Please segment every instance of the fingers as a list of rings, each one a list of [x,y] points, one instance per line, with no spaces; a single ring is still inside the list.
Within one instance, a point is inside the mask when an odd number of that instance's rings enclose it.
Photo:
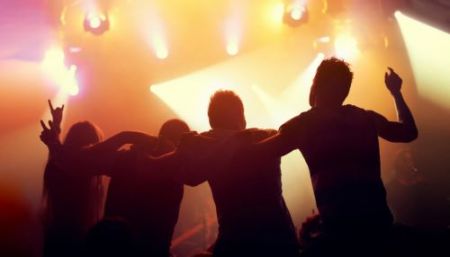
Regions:
[[[48,103],[49,107],[52,113],[54,112],[54,109],[51,101],[49,98]]]
[[[400,77],[399,76],[391,67],[387,67],[389,71],[390,74],[388,75],[392,75],[396,77]]]
[[[49,98],[48,103],[49,107],[52,114],[55,113],[56,110],[61,110],[59,111],[63,112],[65,105],[63,104],[62,106],[55,109],[50,99]]]
[[[47,127],[43,120],[40,120],[41,127],[42,127],[44,131],[48,131],[50,129],[48,128]]]
[[[50,119],[48,122],[50,128],[53,128],[53,123]]]

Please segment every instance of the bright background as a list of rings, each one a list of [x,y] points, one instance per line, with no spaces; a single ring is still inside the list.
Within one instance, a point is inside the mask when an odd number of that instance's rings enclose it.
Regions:
[[[0,179],[0,189],[7,199],[17,199],[22,209],[29,214],[35,238],[39,238],[39,218],[42,177],[47,155],[46,149],[39,140],[40,118],[48,118],[46,99],[53,99],[56,104],[65,104],[65,129],[75,122],[82,120],[94,121],[108,137],[122,130],[138,130],[156,134],[163,121],[177,117],[186,120],[195,131],[208,130],[206,109],[211,93],[220,88],[232,89],[242,97],[249,127],[277,128],[288,119],[309,108],[307,100],[312,77],[317,66],[323,58],[336,55],[350,62],[355,75],[353,86],[346,102],[377,111],[390,119],[396,118],[393,102],[384,85],[384,74],[387,66],[393,67],[404,79],[404,95],[416,117],[420,133],[419,139],[410,144],[391,144],[381,140],[382,170],[391,206],[399,222],[426,227],[444,227],[450,225],[450,37],[448,28],[440,26],[439,19],[450,12],[449,1],[411,1],[311,0],[307,1],[257,0],[192,0],[188,1],[164,0],[82,0],[78,1],[60,0],[0,0]],[[194,188],[187,188],[174,241],[174,251],[182,257],[206,247],[216,237],[215,212],[207,184]],[[297,227],[316,208],[307,167],[299,152],[293,152],[282,159],[284,194]],[[408,153],[407,166],[417,171],[422,179],[420,184],[399,189],[396,171],[404,153]],[[284,8],[292,4],[307,5],[308,19],[297,27],[283,23]],[[95,27],[107,15],[110,21],[110,29],[98,36],[83,29],[83,21],[87,12],[97,18],[90,23]],[[34,240],[37,250],[40,240]]]

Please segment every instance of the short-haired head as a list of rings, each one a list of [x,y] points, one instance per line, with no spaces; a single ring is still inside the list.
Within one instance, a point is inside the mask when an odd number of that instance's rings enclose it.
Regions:
[[[159,137],[165,139],[169,141],[174,145],[178,145],[181,139],[183,134],[189,132],[190,130],[189,125],[188,127],[187,123],[182,120],[178,119],[171,119],[167,121],[161,126],[161,127],[159,131]]]
[[[242,101],[239,96],[232,91],[228,90],[219,90],[214,93],[211,97],[208,109],[208,113],[209,121],[211,128],[216,129],[224,129],[241,130],[246,128],[246,122],[244,112],[244,107]]]
[[[334,57],[323,60],[317,69],[310,92],[309,102],[312,107],[323,106],[340,106],[348,95],[353,78],[353,74],[350,69],[350,65],[344,61]]]

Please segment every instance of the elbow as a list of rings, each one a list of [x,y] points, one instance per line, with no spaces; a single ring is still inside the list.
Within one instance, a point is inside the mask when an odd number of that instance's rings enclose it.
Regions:
[[[410,141],[413,141],[417,139],[419,135],[417,128],[415,128],[412,136],[412,140]]]
[[[411,142],[417,139],[418,137],[418,132],[417,128],[415,128],[413,129],[406,134],[405,135],[404,142],[409,143],[407,142]]]

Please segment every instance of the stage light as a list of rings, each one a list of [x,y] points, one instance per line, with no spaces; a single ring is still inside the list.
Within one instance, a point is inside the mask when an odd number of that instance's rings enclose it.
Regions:
[[[156,56],[157,58],[162,60],[167,59],[168,55],[168,53],[167,49],[158,49],[156,52]]]
[[[161,35],[157,35],[155,34],[152,41],[152,46],[155,53],[155,55],[158,59],[163,60],[169,57],[169,51],[167,45],[165,41]]]
[[[73,96],[78,95],[79,91],[78,82],[77,84],[76,76],[77,66],[73,65],[72,64],[69,68],[68,72],[67,70],[67,75],[65,79],[65,81],[63,81],[63,90],[68,93],[68,94]]]
[[[41,63],[41,68],[42,66],[43,71],[51,81],[56,82],[56,84],[60,84],[60,82],[64,80],[66,72],[66,68],[64,64],[64,59],[65,59],[63,50],[59,48],[55,47],[46,51],[44,58]]]
[[[225,42],[225,49],[228,55],[233,56],[237,55],[239,52],[240,48],[240,44],[242,37],[242,18],[238,15],[233,15],[226,21],[225,26],[225,32],[224,36]]]
[[[291,3],[292,4],[286,5],[284,14],[283,19],[283,21],[287,24],[291,26],[297,26],[308,21],[308,12],[307,8],[306,3],[305,1],[296,0]]]
[[[88,18],[90,28],[94,29],[98,29],[100,26],[103,20],[98,16],[95,16]]]
[[[77,95],[79,92],[78,84],[76,78],[76,73],[77,67],[74,65],[72,65],[68,68],[66,67],[65,62],[65,56],[63,50],[60,48],[56,47],[50,49],[45,53],[43,61],[41,62],[41,66],[44,72],[51,82],[59,87],[61,91],[70,95]]]
[[[230,42],[228,43],[226,48],[227,52],[230,56],[234,56],[238,54],[239,50],[239,48],[238,43],[234,41],[235,42]]]
[[[450,50],[450,34],[437,28],[406,15],[401,12],[397,11],[395,17],[398,23],[406,48],[413,73],[415,82],[420,96],[443,108],[450,110],[450,60],[449,56]]]
[[[290,15],[293,20],[300,21],[303,16],[306,10],[305,7],[301,6],[296,6],[290,11]]]
[[[335,38],[335,53],[336,57],[349,61],[355,59],[359,53],[358,44],[357,40],[352,36],[348,34],[342,34]]]
[[[314,40],[312,45],[315,50],[319,52],[328,52],[330,51],[331,43],[330,45],[331,39],[331,37],[329,36],[323,36]]]
[[[94,13],[90,13],[85,16],[85,17],[83,25],[85,31],[88,31],[96,35],[100,35],[109,30],[110,26],[110,24],[108,16],[103,14]]]
[[[317,42],[322,43],[329,43],[331,39],[329,36],[325,36],[321,37],[317,39]]]

